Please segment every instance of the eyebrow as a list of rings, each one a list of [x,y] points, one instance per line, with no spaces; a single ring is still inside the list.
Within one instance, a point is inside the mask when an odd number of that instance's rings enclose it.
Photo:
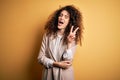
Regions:
[[[65,16],[69,17],[71,15],[67,14]],[[63,15],[63,13],[60,13],[60,15]]]

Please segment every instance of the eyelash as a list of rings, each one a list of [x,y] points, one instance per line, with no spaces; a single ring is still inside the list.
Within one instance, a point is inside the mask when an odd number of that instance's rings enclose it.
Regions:
[[[63,15],[64,14],[60,14],[59,17],[62,17]],[[66,20],[68,17],[69,16],[65,16]]]

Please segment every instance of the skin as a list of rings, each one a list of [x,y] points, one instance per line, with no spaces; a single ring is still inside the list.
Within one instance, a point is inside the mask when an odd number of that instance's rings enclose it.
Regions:
[[[60,30],[57,32],[61,32],[63,34],[65,29],[69,22],[70,18],[70,17],[69,13],[65,10],[63,10],[60,14],[58,18],[58,28]],[[62,22],[64,24],[60,24],[59,22]]]
[[[59,29],[57,33],[57,34],[62,35],[64,34],[65,29],[69,22],[70,18],[70,14],[65,10],[63,10],[60,14],[60,16],[58,18],[58,29]],[[79,28],[76,28],[73,32],[73,27],[75,26],[72,26],[70,30],[70,32],[67,38],[68,42],[67,49],[70,49],[73,42],[74,42],[75,36],[76,33]],[[54,62],[53,65],[53,66],[58,67],[65,69],[69,68],[72,64],[72,62],[70,61],[62,61],[58,62]],[[61,23],[60,24],[60,22],[61,22]]]

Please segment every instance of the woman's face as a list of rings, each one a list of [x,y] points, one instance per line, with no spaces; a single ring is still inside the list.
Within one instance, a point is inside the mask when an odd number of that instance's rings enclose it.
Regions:
[[[65,10],[61,11],[61,12],[58,18],[58,29],[61,29],[59,30],[63,29],[64,30],[68,24],[70,19],[70,14]]]

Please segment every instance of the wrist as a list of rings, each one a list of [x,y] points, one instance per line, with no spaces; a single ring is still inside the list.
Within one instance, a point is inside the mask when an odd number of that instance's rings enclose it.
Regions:
[[[61,64],[61,62],[53,62],[53,66],[55,67],[59,67]]]

